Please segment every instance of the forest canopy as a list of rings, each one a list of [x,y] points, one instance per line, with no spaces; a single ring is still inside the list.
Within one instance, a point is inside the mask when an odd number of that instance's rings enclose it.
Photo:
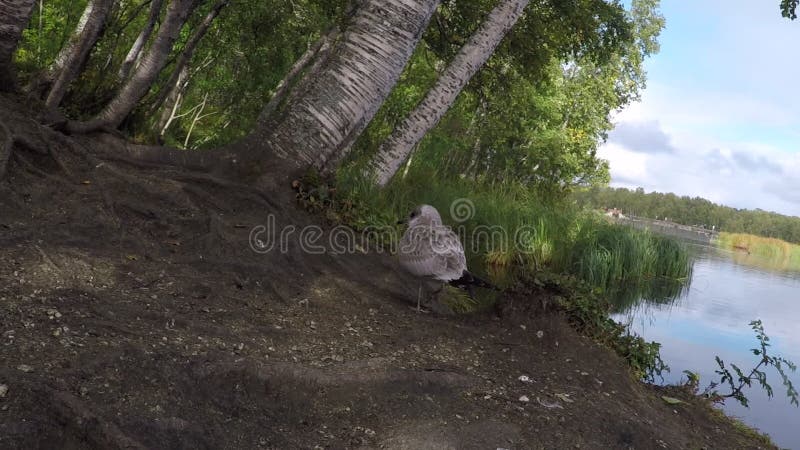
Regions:
[[[620,208],[625,214],[656,219],[668,219],[680,224],[702,226],[732,233],[745,233],[781,239],[793,243],[800,243],[800,218],[757,209],[753,210],[739,209],[717,204],[699,197],[680,196],[670,193],[651,192],[645,193],[643,187],[632,190],[624,188],[594,188],[574,192],[574,197],[579,204],[595,208]]]
[[[434,171],[439,178],[467,178],[482,183],[518,183],[548,198],[560,198],[574,186],[603,185],[609,180],[608,163],[597,156],[597,149],[613,126],[609,115],[637,99],[646,82],[643,61],[658,50],[657,37],[664,25],[656,0],[634,0],[627,9],[617,0],[521,1],[460,0],[428,3],[436,7],[396,85],[362,133],[359,124],[342,145],[350,151],[322,158],[321,166],[332,162],[341,169],[362,173],[372,165],[381,145],[471,43],[471,36],[505,5],[516,3],[519,17],[509,19],[488,59],[477,73],[466,77],[466,84],[436,126],[415,147],[409,170]],[[348,27],[359,21],[358,11],[371,8],[373,3],[338,0],[252,1],[168,0],[97,0],[81,1],[51,0],[35,5],[15,57],[19,81],[23,89],[60,109],[72,123],[71,132],[117,128],[136,142],[190,149],[212,149],[240,140],[257,128],[259,121],[282,116],[305,86],[302,80],[315,78],[313,60],[322,61],[327,44],[331,55],[347,40]],[[60,84],[68,55],[82,45],[85,55],[74,61],[80,73]],[[292,71],[310,53],[312,64],[300,67],[299,76]],[[139,75],[152,65],[155,74]],[[93,29],[97,38],[83,42]]]

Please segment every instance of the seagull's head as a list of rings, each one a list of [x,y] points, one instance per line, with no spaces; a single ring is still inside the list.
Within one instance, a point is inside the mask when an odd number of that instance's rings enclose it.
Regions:
[[[409,227],[421,225],[427,226],[442,225],[442,220],[438,211],[432,206],[423,204],[416,207],[405,220],[400,221],[399,223],[408,223]]]

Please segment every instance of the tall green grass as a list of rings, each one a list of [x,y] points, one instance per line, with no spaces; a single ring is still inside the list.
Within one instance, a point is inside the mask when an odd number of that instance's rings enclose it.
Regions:
[[[507,183],[493,185],[477,184],[461,180],[438,180],[430,175],[412,174],[394,182],[386,189],[380,190],[356,174],[340,173],[339,186],[361,209],[355,220],[357,226],[392,227],[399,217],[404,217],[418,204],[431,204],[439,210],[445,223],[457,230],[462,238],[471,268],[480,272],[496,274],[518,269],[529,270],[545,269],[556,272],[573,274],[596,288],[609,292],[637,286],[653,285],[653,281],[679,283],[688,279],[691,273],[691,262],[686,248],[675,240],[646,231],[613,224],[597,213],[582,210],[572,204],[545,204],[523,186]],[[474,214],[463,222],[456,221],[450,214],[451,205],[458,199],[467,199],[474,207]],[[491,228],[504,230],[505,239],[486,242],[485,235],[477,232]],[[648,295],[655,297],[674,290],[661,287]],[[638,289],[647,297],[648,292]]]
[[[659,278],[680,281],[689,277],[691,264],[686,249],[674,239],[654,234],[646,230],[639,230],[629,227],[612,224],[600,218],[584,216],[578,232],[570,237],[572,241],[561,247],[567,251],[559,253],[561,260],[556,262],[556,266],[573,273],[594,286],[609,288],[620,285]]]

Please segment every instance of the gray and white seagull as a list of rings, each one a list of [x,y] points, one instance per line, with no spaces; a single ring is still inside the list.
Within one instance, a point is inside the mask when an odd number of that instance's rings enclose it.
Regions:
[[[474,286],[494,289],[498,289],[489,283],[475,276],[468,271],[463,247],[457,234],[449,227],[444,225],[438,211],[432,206],[423,204],[415,208],[410,214],[408,218],[397,223],[408,223],[408,228],[400,240],[398,248],[398,258],[401,266],[410,273],[423,279],[443,282],[442,287],[447,283],[468,291],[470,296],[474,297]],[[420,300],[422,289],[422,283],[420,283],[417,301],[417,310],[420,311]]]

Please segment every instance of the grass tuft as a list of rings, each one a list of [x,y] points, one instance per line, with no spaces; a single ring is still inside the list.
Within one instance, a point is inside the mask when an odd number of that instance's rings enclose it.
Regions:
[[[509,183],[494,185],[478,184],[461,180],[438,180],[430,174],[411,174],[381,190],[355,172],[342,171],[338,181],[340,190],[346,196],[348,205],[358,205],[355,211],[350,209],[348,222],[355,227],[392,228],[399,217],[404,217],[418,204],[431,204],[439,210],[445,223],[453,227],[462,239],[471,269],[480,273],[496,276],[510,270],[536,271],[541,270],[572,274],[603,292],[613,294],[639,286],[638,295],[657,299],[674,293],[691,276],[691,263],[686,246],[671,238],[611,223],[605,217],[569,204],[547,204],[521,185]]]

